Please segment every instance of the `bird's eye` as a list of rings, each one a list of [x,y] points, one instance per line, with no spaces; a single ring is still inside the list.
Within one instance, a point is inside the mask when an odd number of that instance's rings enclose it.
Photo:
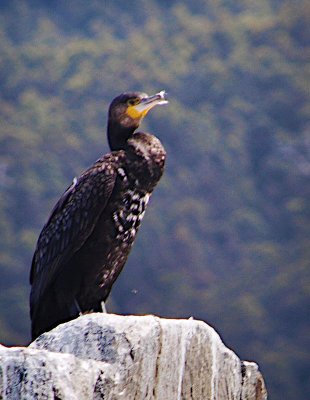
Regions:
[[[130,99],[127,101],[127,105],[129,106],[133,106],[136,105],[140,103],[140,99],[138,98],[134,98],[136,99]]]

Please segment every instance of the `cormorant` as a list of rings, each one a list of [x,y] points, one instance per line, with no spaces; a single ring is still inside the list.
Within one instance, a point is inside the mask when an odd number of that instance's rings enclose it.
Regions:
[[[61,323],[75,318],[82,313],[101,311],[102,304],[108,296],[114,283],[124,266],[134,241],[151,194],[163,174],[166,155],[164,147],[156,137],[144,132],[135,132],[144,117],[153,106],[167,103],[164,91],[150,97],[139,92],[121,94],[113,100],[109,108],[107,134],[111,152],[100,158],[78,178],[74,178],[72,185],[66,190],[54,207],[39,236],[32,262],[30,277],[31,288],[30,301],[30,312],[32,323],[32,340]]]

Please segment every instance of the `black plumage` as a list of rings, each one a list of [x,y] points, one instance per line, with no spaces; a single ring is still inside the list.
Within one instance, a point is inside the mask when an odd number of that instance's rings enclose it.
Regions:
[[[30,297],[30,311],[32,323],[32,339],[63,322],[73,319],[81,313],[101,310],[101,302],[106,300],[116,279],[124,266],[143,217],[149,197],[163,173],[165,162],[165,149],[156,137],[144,132],[135,132],[146,113],[156,105],[166,103],[164,91],[150,97],[142,93],[123,93],[113,100],[109,108],[107,133],[111,152],[98,160],[78,178],[74,179],[72,184],[64,193],[56,204],[39,236],[31,267],[30,280],[32,287]]]

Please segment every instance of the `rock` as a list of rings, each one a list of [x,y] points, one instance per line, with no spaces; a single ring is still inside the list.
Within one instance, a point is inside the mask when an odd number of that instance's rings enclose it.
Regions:
[[[65,324],[60,325],[51,331],[42,335],[27,348],[7,348],[0,345],[0,399],[6,400],[31,399],[79,399],[130,400],[148,399],[167,400],[208,399],[263,400],[268,398],[262,377],[255,363],[243,362],[229,349],[225,347],[217,333],[209,326],[201,321],[164,319],[152,316],[121,316],[110,314],[95,313],[82,316]]]
[[[68,399],[72,400],[85,399],[93,399],[94,385],[98,376],[102,373],[102,363],[95,362],[91,360],[85,361],[78,358],[70,354],[59,354],[43,350],[39,350],[26,348],[7,348],[0,345],[0,399],[8,399],[12,400],[25,399]]]

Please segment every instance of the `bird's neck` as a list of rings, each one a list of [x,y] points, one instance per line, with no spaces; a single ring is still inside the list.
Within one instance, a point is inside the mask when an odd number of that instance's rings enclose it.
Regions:
[[[109,145],[112,151],[121,150],[125,150],[127,147],[127,143],[128,139],[132,137],[134,133],[135,129],[136,128],[130,127],[125,127],[118,123],[112,120],[108,121],[107,134]]]

